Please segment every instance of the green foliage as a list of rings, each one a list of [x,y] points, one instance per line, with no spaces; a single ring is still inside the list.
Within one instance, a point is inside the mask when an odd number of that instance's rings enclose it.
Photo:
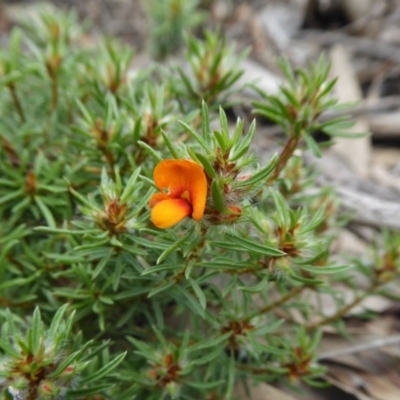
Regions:
[[[16,319],[11,313],[7,312],[2,325],[0,347],[3,354],[0,360],[1,364],[0,376],[3,399],[24,398],[52,399],[65,398],[78,398],[81,393],[95,393],[100,389],[112,388],[113,384],[105,379],[121,362],[126,354],[121,354],[103,365],[96,355],[105,346],[93,346],[92,340],[83,344],[81,335],[73,336],[73,313],[66,319],[67,304],[57,310],[48,329],[45,329],[39,309],[35,308],[33,315],[27,325]],[[89,375],[87,373],[91,364],[97,364],[97,371]],[[101,384],[97,383],[101,379]]]
[[[244,51],[239,55],[235,54],[235,46],[226,44],[225,39],[217,32],[205,31],[203,40],[188,36],[186,42],[187,49],[185,55],[189,68],[176,67],[176,72],[178,76],[172,82],[171,89],[181,104],[181,108],[185,113],[195,107],[199,107],[203,100],[210,106],[214,108],[224,104],[232,103],[232,95],[238,89],[233,86],[239,79],[244,72],[240,69],[240,62],[246,57],[248,50]]]
[[[330,134],[341,134],[348,121],[320,122],[319,116],[336,104],[329,94],[335,81],[326,81],[329,68],[323,58],[308,70],[293,72],[286,62],[280,62],[288,80],[278,96],[261,93],[263,100],[255,103],[256,111],[281,125],[288,137],[282,153],[258,161],[253,148],[257,133],[256,121],[229,120],[226,110],[240,74],[240,67],[229,65],[235,52],[218,33],[206,32],[204,40],[187,38],[186,63],[181,69],[152,66],[133,75],[129,68],[134,53],[129,47],[101,37],[96,45],[87,48],[73,14],[43,14],[36,24],[22,30],[16,27],[0,57],[0,319],[3,324],[0,345],[0,398],[19,399],[28,392],[31,399],[233,399],[236,381],[248,379],[275,382],[318,384],[325,372],[318,363],[318,346],[325,324],[341,328],[342,318],[351,307],[340,296],[334,285],[338,282],[356,291],[355,304],[378,290],[388,290],[399,274],[398,236],[388,231],[384,236],[384,251],[373,252],[374,269],[364,260],[338,262],[331,252],[336,227],[344,223],[331,189],[314,187],[314,172],[305,167],[295,150],[305,145],[317,154],[323,153],[311,134],[321,129]],[[310,296],[331,296],[338,306],[336,314],[326,317],[317,305],[307,301]],[[160,213],[176,221],[167,229],[156,228]],[[354,268],[366,275],[367,287],[356,287]],[[175,172],[158,172],[167,163]]]
[[[156,0],[146,1],[146,9],[150,24],[150,46],[152,55],[158,60],[162,60],[180,50],[183,44],[184,36],[201,23],[205,19],[205,15],[198,9],[199,0],[166,0],[161,2]]]

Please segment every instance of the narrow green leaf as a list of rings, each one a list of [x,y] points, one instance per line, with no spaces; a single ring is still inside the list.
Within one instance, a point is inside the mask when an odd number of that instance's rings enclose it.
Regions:
[[[213,136],[216,141],[218,144],[222,153],[224,154],[226,151],[228,147],[229,143],[229,141],[224,138],[221,132],[215,130],[214,132],[213,130]]]
[[[109,374],[122,362],[125,357],[127,353],[128,352],[125,352],[116,357],[106,365],[104,367],[90,375],[89,377],[85,378],[81,381],[81,384],[84,385],[90,384],[98,380],[103,378]]]
[[[263,277],[263,278],[259,283],[254,286],[250,287],[246,286],[239,286],[238,289],[244,291],[244,292],[255,293],[264,292],[267,287],[269,283],[269,276],[267,275]]]
[[[22,196],[24,193],[22,189],[18,190],[15,190],[17,191],[9,193],[8,194],[1,197],[0,198],[0,205],[4,204],[15,198]]]
[[[183,244],[188,238],[190,238],[193,233],[195,228],[192,228],[186,232],[182,237],[177,240],[162,253],[158,258],[156,263],[159,264],[170,254]]]
[[[335,78],[330,80],[324,84],[322,85],[321,89],[322,89],[318,94],[317,99],[320,99],[331,92],[336,83],[338,78],[337,77]]]
[[[199,301],[202,308],[205,309],[206,309],[206,298],[203,291],[202,290],[199,285],[194,279],[189,277],[189,281]]]
[[[139,140],[137,143],[140,147],[141,147],[154,158],[157,163],[163,160],[159,152],[155,150],[145,142]]]
[[[212,197],[216,208],[219,212],[221,212],[225,209],[224,198],[218,183],[216,180],[213,180],[211,186]]]
[[[221,384],[225,383],[225,380],[222,380],[210,382],[197,382],[184,380],[184,384],[190,387],[192,387],[196,389],[207,390],[208,390],[219,387]],[[193,364],[197,365],[197,361],[196,359],[193,363]],[[211,353],[212,356],[214,356],[214,353]],[[221,351],[219,348],[219,352]]]
[[[222,293],[222,297],[224,298],[229,294],[237,287],[238,277],[239,276],[235,275],[231,277],[229,281],[225,286],[223,289]]]
[[[228,122],[226,114],[221,106],[219,108],[219,117],[220,121],[221,129],[222,136],[227,144],[229,143],[229,129]]]
[[[178,67],[177,70],[186,88],[189,92],[191,96],[197,99],[199,96],[195,89],[194,90],[193,86],[188,78],[180,67]]]
[[[12,240],[2,246],[0,254],[0,280],[4,273],[5,273],[6,267],[8,264],[4,262],[8,253],[15,245],[19,243],[19,240]]]
[[[230,161],[235,161],[237,160],[245,154],[248,150],[253,140],[255,134],[256,124],[255,120],[253,120],[249,128],[249,130],[245,137],[243,139],[238,145],[233,147],[231,154],[229,158]]]
[[[326,283],[325,281],[311,278],[306,278],[299,275],[292,275],[291,278],[295,281],[300,282],[304,284],[317,285],[321,285]]]
[[[205,318],[205,311],[203,307],[200,304],[188,291],[188,290],[178,285],[176,287],[178,290],[183,296],[187,301],[187,305],[190,309],[203,318]]]
[[[370,135],[368,132],[351,132],[345,131],[338,129],[335,127],[328,127],[330,128],[325,128],[324,127],[323,132],[333,137],[339,137],[353,139],[366,137]]]
[[[317,274],[335,274],[340,273],[346,271],[352,267],[352,265],[341,265],[323,266],[325,267],[319,266],[305,265],[301,265],[300,268],[309,272]]]
[[[201,112],[202,118],[202,133],[203,137],[207,142],[211,142],[211,130],[209,117],[209,113],[207,104],[203,99],[202,102],[202,114]]]
[[[281,227],[286,228],[290,228],[291,220],[290,211],[285,199],[284,198],[281,193],[275,190],[271,190],[271,194],[273,198],[277,212],[277,216],[278,216]]]
[[[128,180],[125,185],[125,187],[120,197],[121,204],[127,202],[132,195],[132,194],[135,189],[135,184],[139,176],[141,171],[141,167],[139,167],[135,169],[135,170]]]
[[[33,314],[32,323],[32,327],[30,331],[30,342],[29,344],[33,355],[36,355],[39,349],[41,341],[42,326],[41,317],[40,311],[38,307],[36,307]]]
[[[83,354],[83,349],[79,349],[81,350],[76,351],[71,354],[60,363],[54,371],[49,374],[49,377],[55,377],[61,373],[77,359],[81,357]]]
[[[152,289],[150,291],[147,296],[149,298],[150,298],[170,288],[175,285],[175,281],[173,280],[167,280],[169,281],[164,281],[160,284]]]
[[[97,265],[95,269],[92,274],[92,278],[95,279],[103,270],[107,264],[110,258],[114,252],[114,249],[112,248],[108,250],[108,251],[100,261]]]
[[[3,339],[0,339],[0,348],[3,349],[4,352],[15,359],[20,359],[24,357],[21,353],[14,348],[11,344],[7,342]]]
[[[278,330],[285,322],[284,318],[264,325],[260,325],[257,327],[252,331],[255,336],[264,336]],[[257,315],[255,315],[255,318],[257,318]],[[274,351],[271,348],[270,351]],[[275,351],[276,352],[276,349],[274,349]]]
[[[0,79],[0,86],[5,86],[18,81],[24,75],[19,71],[13,71],[9,73],[5,75],[3,75]]]
[[[287,118],[286,116],[281,113],[274,110],[273,112],[266,109],[259,108],[254,110],[255,115],[260,115],[270,120],[283,128],[284,128],[288,125]]]
[[[300,103],[296,97],[296,94],[289,89],[285,87],[282,86],[280,89],[292,106],[293,106],[298,109],[299,108],[301,107]]]
[[[81,112],[82,113],[86,123],[90,124],[90,125],[94,123],[95,121],[95,117],[88,108],[85,107],[82,102],[78,99],[76,99],[76,103]]]
[[[236,375],[235,360],[233,353],[233,349],[232,352],[230,356],[227,373],[228,373],[227,383],[227,387],[225,393],[226,399],[231,399],[233,396],[233,392],[236,379],[235,380]]]
[[[6,324],[1,327],[1,332],[2,334],[5,333],[5,336],[8,337],[13,337],[15,336],[17,332],[14,321],[14,316],[8,308],[6,310]]]
[[[264,255],[276,257],[283,256],[286,254],[280,250],[266,245],[260,244],[253,240],[246,239],[232,234],[229,237],[231,241],[235,243],[242,248],[242,250]],[[239,246],[236,250],[240,250]]]
[[[170,271],[174,271],[179,269],[180,268],[178,264],[172,263],[174,264],[163,264],[150,267],[145,269],[141,274],[141,276],[144,276],[151,275],[155,273]]]
[[[271,161],[266,166],[259,170],[255,173],[248,179],[236,182],[236,187],[252,186],[258,183],[265,182],[266,182],[271,173],[273,172],[277,163],[278,159],[278,157],[276,153],[271,159]]]
[[[216,173],[211,163],[206,156],[198,152],[195,152],[195,154],[197,158],[203,166],[209,178],[214,179],[216,178]]]
[[[94,207],[93,203],[92,203],[86,198],[76,191],[71,187],[70,186],[69,190],[73,195],[75,197],[83,204],[87,206],[89,209],[93,209]],[[98,209],[99,212],[102,212],[100,211],[102,210]]]
[[[317,142],[316,143],[315,139],[310,135],[307,134],[303,136],[306,143],[308,147],[311,151],[317,158],[321,158],[322,157],[322,153]]]
[[[204,356],[197,357],[191,362],[195,365],[199,365],[208,364],[218,357],[224,350],[224,346],[218,346],[214,349],[210,351],[204,352]]]
[[[297,258],[294,259],[294,263],[297,265],[301,266],[302,265],[313,265],[322,258],[326,258],[327,254],[329,254],[329,250],[325,249],[320,252],[317,253],[312,257],[308,259],[304,259],[303,257]]]
[[[296,87],[295,79],[292,67],[287,59],[282,57],[277,58],[277,63],[280,68],[289,82],[292,88]]]
[[[215,338],[211,339],[208,338],[193,345],[188,348],[188,351],[193,352],[208,349],[214,347],[220,347],[219,345],[227,341],[229,338],[233,333],[232,331],[229,331]]]
[[[39,277],[41,273],[39,271],[25,278],[18,278],[10,279],[0,284],[0,290],[6,289],[12,287],[16,287],[25,285],[30,283],[35,280]]]
[[[158,190],[159,190],[156,186],[153,180],[143,175],[139,175],[140,179],[148,184],[152,187]]]
[[[72,390],[68,390],[68,396],[77,397],[81,398],[82,397],[86,398],[88,396],[94,394],[92,395],[97,395],[111,388],[116,385],[109,383],[111,384],[102,384],[94,386],[92,386],[88,388],[83,388]]]
[[[171,154],[174,159],[180,159],[180,158],[175,148],[175,147],[169,138],[163,130],[161,130],[161,134],[167,147]]]
[[[236,123],[235,130],[232,137],[230,142],[230,146],[232,146],[238,143],[241,137],[243,131],[244,125],[244,121],[239,118],[238,118]]]
[[[193,136],[193,137],[200,145],[204,149],[208,152],[210,149],[207,143],[194,129],[184,122],[180,120],[177,121]]]

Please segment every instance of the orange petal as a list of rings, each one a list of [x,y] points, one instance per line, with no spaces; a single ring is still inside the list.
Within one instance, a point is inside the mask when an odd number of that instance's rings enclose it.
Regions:
[[[198,164],[190,160],[171,160],[162,160],[156,167],[154,171],[154,180],[156,185],[162,193],[167,189],[169,198],[180,198],[182,195],[186,197],[185,190],[190,195],[188,200],[193,209],[192,216],[195,220],[199,220],[203,217],[206,202],[207,192],[207,182],[205,174],[202,167]]]
[[[158,203],[161,201],[168,199],[170,199],[170,196],[163,193],[154,193],[150,199],[149,203],[149,207],[152,208]]]
[[[159,228],[168,228],[174,225],[182,220],[188,216],[192,213],[192,208],[186,200],[182,199],[167,199],[157,203],[152,210],[151,215],[151,219],[154,224]]]

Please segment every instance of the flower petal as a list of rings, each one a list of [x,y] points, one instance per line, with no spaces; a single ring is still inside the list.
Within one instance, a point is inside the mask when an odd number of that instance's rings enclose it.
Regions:
[[[151,215],[151,219],[154,224],[159,228],[168,228],[174,225],[182,220],[188,216],[192,213],[192,208],[186,200],[182,199],[167,199],[157,203],[152,210]]]
[[[207,180],[202,167],[198,164],[190,160],[171,160],[162,160],[156,167],[154,171],[154,180],[156,185],[163,194],[167,189],[169,198],[179,198],[183,195],[186,196],[185,191],[189,194],[189,202],[192,206],[193,210],[192,215],[193,219],[199,220],[203,217],[206,202],[207,192]]]
[[[158,203],[164,200],[169,199],[170,199],[170,196],[166,194],[162,193],[154,193],[150,199],[149,203],[149,207],[152,208]]]

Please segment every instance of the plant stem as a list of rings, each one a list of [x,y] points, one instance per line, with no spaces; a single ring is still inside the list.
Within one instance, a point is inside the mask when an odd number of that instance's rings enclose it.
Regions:
[[[51,76],[52,80],[52,97],[51,108],[53,112],[57,107],[58,103],[58,81],[57,76],[55,73],[54,76]]]
[[[304,286],[294,287],[294,288],[279,299],[274,302],[268,304],[264,307],[254,312],[248,316],[246,317],[246,321],[250,321],[253,318],[260,315],[265,314],[276,308],[281,306],[291,299],[299,294],[305,289],[310,286],[308,285],[302,285]]]
[[[359,304],[367,297],[375,292],[382,284],[382,282],[376,281],[371,287],[348,304],[339,310],[334,314],[330,316],[326,317],[319,321],[305,326],[306,331],[311,331],[323,326],[331,323],[336,321],[344,316],[353,308]]]
[[[189,266],[193,260],[197,259],[201,251],[204,247],[206,242],[206,238],[208,230],[208,228],[202,226],[201,231],[202,237],[200,242],[199,243],[194,250],[190,253],[186,259],[185,264],[181,271],[179,271],[175,276],[174,274],[173,279],[177,282],[184,278],[185,277],[186,271]]]
[[[22,106],[16,91],[15,85],[12,83],[8,85],[13,102],[21,120],[21,122],[25,122],[26,121]]]
[[[286,165],[288,161],[291,157],[296,149],[300,138],[300,136],[295,136],[292,134],[289,139],[286,143],[279,157],[277,164],[273,173],[269,179],[267,180],[268,184],[272,184],[279,176],[282,170]]]
[[[0,298],[0,305],[1,307],[10,308],[29,308],[33,307],[34,304],[31,302],[25,302],[17,303],[5,298]]]
[[[115,160],[112,152],[104,146],[100,148],[109,166],[109,172],[114,181],[115,181],[115,172],[114,168],[115,164]]]

